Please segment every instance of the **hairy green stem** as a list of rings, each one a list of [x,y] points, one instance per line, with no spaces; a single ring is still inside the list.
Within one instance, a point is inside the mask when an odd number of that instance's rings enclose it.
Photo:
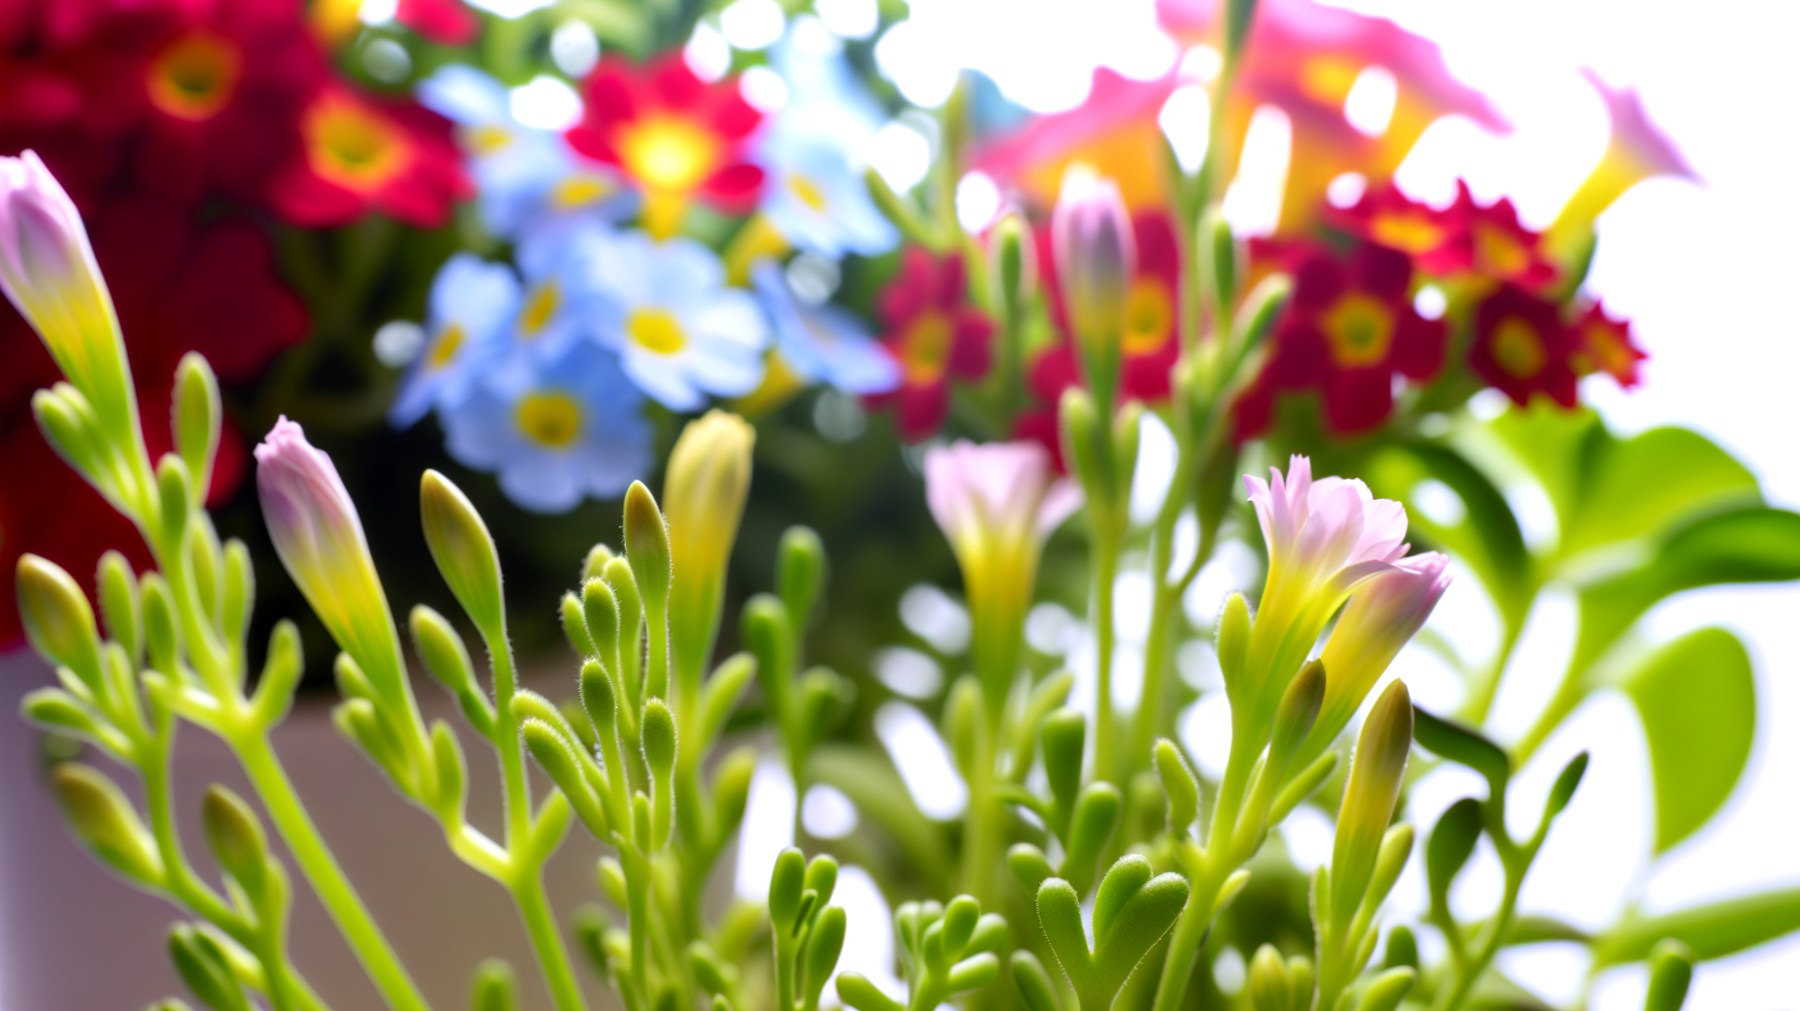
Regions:
[[[545,892],[541,876],[541,862],[537,862],[528,872],[517,874],[511,890],[556,1006],[563,1011],[585,1008],[585,1002],[574,974]]]
[[[1119,551],[1119,538],[1110,531],[1097,540],[1094,567],[1094,615],[1097,650],[1097,699],[1095,715],[1094,779],[1109,780],[1115,775],[1115,742],[1116,732],[1112,686],[1114,642],[1115,637],[1114,594]]]

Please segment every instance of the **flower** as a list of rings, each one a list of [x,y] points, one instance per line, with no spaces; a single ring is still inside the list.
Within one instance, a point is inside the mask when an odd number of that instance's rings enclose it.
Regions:
[[[498,473],[501,490],[524,509],[540,513],[561,513],[573,508],[585,497],[614,499],[651,466],[649,430],[638,414],[643,400],[622,372],[617,356],[588,341],[574,341],[544,359],[538,367],[501,370],[475,386],[461,404],[443,411],[447,451],[458,461],[474,469]]]
[[[607,227],[590,217],[541,221],[525,233],[516,246],[515,258],[525,283],[511,324],[511,358],[526,357],[539,363],[562,352],[571,342],[601,339],[600,319],[614,309],[612,303],[602,289],[603,257],[613,234]]]
[[[1433,551],[1398,560],[1391,571],[1374,576],[1351,596],[1323,652],[1326,684],[1323,701],[1308,737],[1291,761],[1292,768],[1303,768],[1333,743],[1398,653],[1422,627],[1450,584],[1447,556]]]
[[[724,269],[715,253],[694,241],[680,238],[658,242],[642,231],[618,233],[597,246],[592,268],[596,288],[606,297],[606,308],[597,325],[601,342],[619,353],[625,372],[638,387],[672,410],[689,411],[704,405],[706,395],[741,396],[754,390],[764,377],[763,351],[768,341],[768,326],[752,294],[725,286]]]
[[[1097,68],[1088,98],[1074,110],[1036,117],[1020,129],[973,151],[969,167],[1018,186],[1044,207],[1053,204],[1059,195],[1065,170],[1074,165],[1114,181],[1125,204],[1133,210],[1162,207],[1167,203],[1160,167],[1167,146],[1157,119],[1165,103],[1182,82],[1174,73],[1152,81],[1134,81],[1106,68]]]
[[[613,168],[578,156],[558,133],[522,125],[513,117],[509,93],[502,84],[484,72],[465,65],[448,63],[420,82],[416,90],[422,105],[457,124],[457,140],[466,155],[477,192],[482,223],[496,237],[511,238],[546,216],[590,213],[604,222],[618,222],[637,208],[638,198]]]
[[[1031,601],[1043,539],[1081,506],[1080,487],[1068,479],[1056,479],[1049,452],[1034,442],[975,444],[960,439],[950,447],[933,447],[926,452],[924,467],[927,502],[932,515],[949,540],[962,571],[975,631],[975,664],[987,692],[991,712],[998,713],[1016,669],[1025,613]]]
[[[383,698],[397,698],[407,690],[398,637],[356,510],[330,457],[307,443],[302,427],[282,416],[256,449],[258,495],[271,540],[286,570],[340,647],[356,662]]]
[[[700,80],[686,64],[681,51],[673,51],[642,67],[619,58],[604,58],[585,83],[585,116],[566,136],[575,150],[599,161],[620,166],[645,192],[645,227],[658,238],[668,238],[678,229],[688,201],[697,197],[728,213],[744,213],[752,207],[763,182],[763,170],[746,160],[746,141],[762,120],[761,114],[744,100],[734,78],[710,85]]]
[[[1484,96],[1451,76],[1437,44],[1398,27],[1391,21],[1305,0],[1265,0],[1257,5],[1226,117],[1224,177],[1231,177],[1255,108],[1272,105],[1287,115],[1292,128],[1292,143],[1277,235],[1292,235],[1305,231],[1324,206],[1327,187],[1337,176],[1354,171],[1369,180],[1387,180],[1429,125],[1444,116],[1461,115],[1491,133],[1505,134],[1511,127]],[[1350,123],[1345,114],[1346,99],[1362,70],[1380,66],[1395,78],[1396,98],[1390,120],[1371,136]],[[1219,0],[1159,0],[1156,13],[1165,28],[1184,44],[1219,44]]]
[[[1461,241],[1466,233],[1465,215],[1468,205],[1460,199],[1441,210],[1408,198],[1393,182],[1384,182],[1368,188],[1352,206],[1328,210],[1328,223],[1370,243],[1407,254],[1421,271],[1429,274],[1448,275],[1466,267],[1465,244]],[[1467,191],[1459,179],[1459,196]]]
[[[1611,318],[1600,304],[1596,302],[1574,326],[1579,346],[1575,356],[1575,370],[1582,376],[1596,371],[1610,374],[1624,390],[1634,388],[1641,381],[1639,364],[1649,356],[1633,342],[1629,321]]]
[[[1442,367],[1446,328],[1442,321],[1423,319],[1409,301],[1412,266],[1405,254],[1363,243],[1353,250],[1347,263],[1325,248],[1308,248],[1294,267],[1294,293],[1277,331],[1262,390],[1267,394],[1308,389],[1320,390],[1326,423],[1337,433],[1365,433],[1384,422],[1392,410],[1395,375],[1415,380],[1431,379]],[[1240,419],[1249,429],[1260,430],[1246,411]]]
[[[1468,360],[1475,373],[1523,407],[1529,404],[1534,393],[1544,393],[1564,408],[1573,408],[1577,400],[1577,378],[1574,359],[1578,348],[1576,335],[1561,321],[1558,307],[1511,285],[1504,285],[1475,309],[1476,338]]]
[[[949,406],[948,384],[952,377],[979,379],[989,368],[992,324],[984,314],[964,302],[965,280],[961,257],[954,255],[939,260],[921,248],[909,247],[903,252],[899,272],[881,292],[878,305],[885,331],[882,343],[901,368],[901,385],[893,392],[869,398],[872,405],[894,404],[901,437],[916,442],[930,435],[944,422]]]
[[[1583,69],[1583,74],[1604,99],[1610,124],[1609,142],[1602,159],[1567,201],[1548,231],[1548,243],[1561,263],[1571,264],[1584,255],[1584,248],[1592,239],[1593,222],[1599,214],[1637,183],[1654,177],[1669,176],[1697,183],[1702,181],[1673,143],[1650,120],[1635,88],[1612,89],[1593,70]]]
[[[1087,367],[1089,382],[1110,398],[1129,304],[1129,289],[1136,272],[1136,252],[1131,226],[1117,185],[1109,180],[1082,181],[1080,176],[1068,176],[1052,219],[1052,253],[1068,323]]]
[[[882,349],[859,316],[835,306],[804,304],[793,292],[779,263],[765,258],[752,266],[751,281],[774,325],[779,355],[797,379],[807,382],[823,382],[846,393],[862,395],[887,393],[900,384],[900,369]]]
[[[1245,485],[1261,526],[1268,552],[1268,573],[1248,643],[1247,680],[1227,687],[1231,691],[1235,720],[1241,707],[1246,728],[1266,728],[1285,689],[1319,637],[1326,621],[1350,595],[1372,578],[1394,570],[1405,553],[1406,512],[1399,502],[1374,498],[1363,481],[1329,477],[1314,482],[1308,457],[1293,455],[1286,477],[1273,467],[1269,482],[1246,475]]]
[[[429,297],[427,324],[428,342],[403,381],[389,412],[389,422],[399,428],[408,428],[434,407],[453,407],[462,402],[479,376],[481,367],[491,362],[501,347],[518,314],[521,297],[519,282],[509,266],[488,262],[468,252],[458,252],[447,261],[434,280]]]
[[[300,116],[301,152],[276,174],[271,190],[271,205],[286,221],[304,227],[333,227],[351,223],[372,210],[417,227],[436,228],[448,222],[452,201],[472,196],[445,121],[432,112],[410,103],[376,101],[335,83],[319,89]]]
[[[439,45],[452,46],[466,45],[476,40],[481,26],[479,17],[459,0],[398,0],[395,10],[395,19],[428,41]]]

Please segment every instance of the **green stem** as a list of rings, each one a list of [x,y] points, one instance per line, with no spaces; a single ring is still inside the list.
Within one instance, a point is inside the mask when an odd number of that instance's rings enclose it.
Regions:
[[[1109,781],[1115,772],[1115,741],[1116,731],[1112,692],[1112,674],[1115,632],[1114,605],[1114,588],[1118,562],[1119,538],[1108,532],[1096,540],[1096,555],[1094,563],[1094,608],[1097,649],[1097,701],[1095,713],[1095,746],[1094,779]]]
[[[1201,859],[1199,868],[1188,868],[1192,877],[1190,895],[1171,937],[1152,1007],[1153,1011],[1178,1011],[1182,1007],[1197,956],[1206,939],[1211,926],[1213,909],[1225,877],[1209,853]]]
[[[429,1011],[429,1007],[317,832],[263,731],[240,734],[229,739],[264,805],[305,876],[390,1007],[398,1011]]]
[[[995,800],[997,721],[991,719],[977,731],[968,796],[962,874],[962,891],[973,896],[987,908],[994,903],[993,887],[999,858],[998,849],[1001,827],[997,817],[1002,807]]]
[[[586,1006],[545,893],[539,864],[519,873],[511,889],[556,1007],[561,1011],[580,1011]]]

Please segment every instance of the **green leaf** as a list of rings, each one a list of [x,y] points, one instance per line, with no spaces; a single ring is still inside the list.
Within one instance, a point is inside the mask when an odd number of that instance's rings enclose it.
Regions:
[[[1656,802],[1656,851],[1666,851],[1701,827],[1724,804],[1748,761],[1756,722],[1755,684],[1751,661],[1743,645],[1732,633],[1720,628],[1701,628],[1665,645],[1620,679],[1620,685],[1633,701],[1643,724],[1650,753]]]
[[[1650,552],[1643,564],[1586,585],[1580,590],[1581,622],[1570,669],[1584,672],[1652,605],[1673,593],[1704,586],[1735,583],[1779,582],[1800,579],[1800,514],[1766,507],[1753,507],[1711,515],[1670,533]]]
[[[1565,411],[1540,399],[1531,408],[1512,408],[1485,425],[1482,431],[1493,436],[1524,465],[1541,486],[1556,510],[1560,530],[1570,529],[1575,522],[1583,490],[1583,474],[1591,469],[1592,463],[1614,443],[1595,413],[1587,409]]]
[[[812,781],[827,784],[845,793],[863,816],[877,822],[884,833],[898,845],[914,873],[924,876],[918,883],[926,892],[947,890],[951,864],[943,833],[919,811],[900,776],[885,757],[866,749],[828,742],[814,749],[808,759],[807,775]]]
[[[1465,518],[1454,526],[1436,523],[1415,506],[1408,509],[1408,525],[1425,538],[1456,555],[1472,569],[1501,608],[1523,610],[1529,607],[1530,560],[1519,525],[1502,493],[1486,475],[1456,451],[1443,446],[1422,444],[1396,448],[1375,458],[1369,469],[1369,480],[1379,494],[1410,503],[1418,486],[1433,479],[1452,489],[1464,506]]]
[[[1698,433],[1679,428],[1659,428],[1610,444],[1591,461],[1583,479],[1578,505],[1563,529],[1559,551],[1567,557],[1589,548],[1657,533],[1685,517],[1732,501],[1761,501],[1755,478],[1739,461]]]
[[[1800,887],[1741,897],[1654,916],[1627,918],[1600,936],[1594,947],[1594,969],[1645,959],[1662,939],[1675,938],[1693,951],[1695,959],[1702,961],[1725,957],[1781,937],[1800,928]]]
[[[1474,730],[1452,721],[1435,716],[1415,705],[1413,735],[1419,745],[1439,756],[1469,767],[1486,778],[1490,786],[1490,799],[1502,798],[1512,769],[1505,750]]]

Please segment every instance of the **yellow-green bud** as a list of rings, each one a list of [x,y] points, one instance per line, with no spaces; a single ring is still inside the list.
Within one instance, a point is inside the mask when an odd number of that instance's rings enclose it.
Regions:
[[[710,654],[723,598],[725,568],[735,540],[751,478],[754,429],[738,416],[716,409],[687,425],[672,451],[667,470],[663,499],[668,525],[669,549],[677,575],[670,596],[670,619],[675,668],[681,683],[697,682]]]
[[[1332,924],[1341,932],[1355,915],[1370,884],[1381,845],[1396,802],[1411,744],[1413,719],[1410,698],[1404,683],[1395,679],[1376,701],[1361,731],[1339,817],[1330,875],[1330,907]]]
[[[103,860],[124,875],[147,885],[161,886],[165,871],[155,842],[128,800],[111,779],[97,769],[77,763],[65,763],[57,767],[52,774],[52,784],[65,815],[81,840]]]
[[[250,1005],[230,968],[229,959],[210,936],[186,924],[176,924],[171,930],[169,941],[170,957],[184,982],[204,1004],[215,1011],[250,1011]]]
[[[1410,928],[1402,924],[1392,928],[1388,935],[1385,958],[1385,968],[1396,968],[1405,967],[1417,969],[1419,965],[1419,956],[1416,939]]]
[[[741,821],[746,807],[750,784],[755,772],[756,756],[754,750],[748,747],[740,747],[727,754],[714,775],[711,792],[714,800],[714,826],[721,834],[727,836]]]
[[[581,598],[571,591],[564,591],[559,604],[559,609],[563,630],[572,650],[579,656],[588,659],[597,655],[597,648],[592,640],[586,621]]]
[[[436,770],[437,794],[433,808],[442,817],[454,824],[462,821],[465,799],[466,761],[459,740],[447,721],[439,720],[432,724],[431,739],[434,765]]]
[[[102,621],[109,637],[123,647],[134,662],[141,662],[143,646],[143,619],[138,582],[129,563],[121,553],[110,549],[101,558],[98,575],[99,595]]]
[[[161,520],[161,534],[167,544],[180,547],[194,508],[195,483],[187,465],[179,456],[171,452],[163,455],[155,467]]]
[[[806,628],[826,580],[827,566],[823,544],[816,532],[804,526],[792,526],[785,531],[778,547],[778,564],[777,583],[781,597],[797,632]]]
[[[426,605],[416,605],[409,616],[409,627],[418,653],[428,673],[454,696],[476,690],[472,662],[462,639],[442,615]]]
[[[1009,959],[1012,978],[1026,1011],[1062,1011],[1056,992],[1048,974],[1036,956],[1027,949],[1021,948],[1014,951]]]
[[[150,666],[170,676],[176,676],[181,639],[178,620],[169,588],[160,574],[151,572],[145,574],[140,586],[144,620],[146,651]]]
[[[985,721],[983,712],[981,684],[974,675],[968,674],[958,678],[953,685],[946,701],[943,717],[943,737],[950,750],[958,770],[966,779],[973,776],[977,754],[978,736],[984,732]]]
[[[171,428],[175,448],[195,479],[194,507],[202,506],[210,482],[212,465],[219,442],[222,423],[220,396],[217,380],[205,358],[196,352],[190,351],[183,356],[177,367],[173,388]]]
[[[673,715],[661,700],[653,698],[645,704],[640,732],[644,757],[651,774],[654,789],[653,804],[652,839],[658,847],[666,844],[671,834],[673,807],[673,772],[677,757],[678,743]]]
[[[603,856],[597,864],[598,883],[602,892],[615,907],[622,910],[628,908],[628,887],[623,868],[618,860],[611,856]]]
[[[1238,704],[1238,697],[1244,689],[1243,678],[1251,629],[1251,621],[1245,597],[1240,593],[1233,593],[1226,600],[1217,623],[1216,651],[1226,688],[1232,696],[1234,705]]]
[[[1319,713],[1326,690],[1327,674],[1323,663],[1315,659],[1304,665],[1283,694],[1276,714],[1268,762],[1269,772],[1277,776],[1281,775],[1310,732]]]
[[[1680,1011],[1690,986],[1695,958],[1693,952],[1679,940],[1669,938],[1658,943],[1649,956],[1650,981],[1644,1007],[1646,1011]]]
[[[550,723],[538,718],[527,718],[520,723],[520,733],[527,748],[534,759],[568,800],[572,808],[597,838],[609,839],[606,818],[597,798],[585,777],[573,743]]]
[[[846,914],[842,907],[833,906],[825,909],[815,921],[809,936],[804,957],[805,1007],[817,1007],[819,996],[837,963],[846,934]]]
[[[1063,706],[1044,719],[1041,732],[1044,765],[1058,820],[1051,827],[1060,834],[1066,834],[1079,787],[1086,731],[1086,718],[1080,711]]]
[[[421,519],[428,547],[440,573],[476,627],[491,644],[504,643],[505,616],[500,565],[493,540],[479,514],[457,486],[436,470],[426,470],[421,478],[420,495]]]
[[[222,629],[230,640],[240,642],[247,633],[255,598],[254,570],[247,547],[240,539],[232,538],[224,544],[224,570],[225,574],[221,622]]]
[[[1257,951],[1252,959],[1248,975],[1248,988],[1253,1008],[1257,1011],[1303,1011],[1292,1006],[1290,995],[1290,979],[1287,969],[1287,964],[1274,946],[1265,943]]]
[[[591,579],[583,586],[582,611],[586,632],[593,644],[593,652],[608,669],[617,672],[619,664],[620,611],[618,602],[607,582],[601,579]]]
[[[470,1003],[472,1011],[516,1011],[520,1006],[518,982],[515,973],[506,961],[496,958],[489,958],[479,963],[471,984]]]
[[[1011,326],[1018,327],[1023,309],[1035,291],[1037,283],[1036,246],[1031,240],[1029,224],[1015,211],[1007,213],[993,229],[990,250],[990,280],[993,296],[993,304],[1002,310],[1004,320]]]
[[[72,734],[97,743],[105,743],[110,728],[107,719],[92,707],[61,688],[47,687],[30,692],[24,697],[21,707],[22,714],[27,720],[46,728]]]
[[[25,630],[35,649],[45,657],[72,670],[97,693],[102,692],[99,656],[99,641],[94,614],[86,596],[68,573],[55,563],[34,554],[21,554],[17,566],[16,592]]]
[[[202,803],[202,827],[211,851],[222,869],[233,877],[248,891],[255,895],[260,893],[266,876],[267,844],[263,829],[257,816],[240,797],[222,785],[214,784],[208,788]]]
[[[108,468],[101,463],[111,455],[111,450],[91,407],[78,389],[66,382],[58,382],[51,389],[35,391],[31,401],[32,411],[38,427],[51,447],[67,462],[115,503],[121,498],[121,491]]]
[[[1094,878],[1095,864],[1118,823],[1122,802],[1120,791],[1108,782],[1093,782],[1082,788],[1075,806],[1067,837],[1067,847],[1061,874],[1083,894]]]
[[[694,745],[702,752],[718,737],[756,671],[756,659],[749,654],[740,652],[726,659],[705,683],[702,695],[700,730],[701,740]]]
[[[585,557],[583,564],[580,580],[583,584],[588,580],[601,577],[605,569],[606,564],[616,557],[610,547],[602,542],[593,546]]]
[[[1414,828],[1409,824],[1401,823],[1391,827],[1384,835],[1372,878],[1364,902],[1364,909],[1372,915],[1391,890],[1410,856],[1414,841]]]
[[[791,935],[796,925],[795,920],[800,910],[801,898],[807,870],[804,855],[796,848],[791,847],[781,850],[772,872],[768,901],[768,907],[771,919],[778,931]]]
[[[1357,1007],[1357,1011],[1395,1011],[1413,987],[1417,977],[1417,971],[1409,967],[1388,968],[1368,984]]]
[[[281,619],[276,624],[271,635],[264,666],[258,680],[254,701],[260,719],[264,726],[272,726],[284,716],[291,706],[294,693],[304,669],[298,628],[291,620]]]
[[[642,482],[634,481],[625,494],[623,509],[624,542],[628,559],[646,605],[653,613],[666,606],[672,574],[668,528],[653,496]]]
[[[1195,248],[1202,260],[1200,275],[1207,281],[1212,302],[1223,315],[1235,304],[1238,268],[1238,246],[1229,224],[1215,204],[1204,213],[1198,227],[1198,239]]]
[[[1167,738],[1158,738],[1154,750],[1154,758],[1167,800],[1167,814],[1169,828],[1179,834],[1184,834],[1193,826],[1198,814],[1199,800],[1198,783],[1177,746]]]
[[[1101,465],[1100,424],[1092,395],[1076,386],[1064,391],[1058,407],[1060,434],[1066,458],[1090,499],[1090,507],[1097,503],[1110,504],[1114,499]]]

